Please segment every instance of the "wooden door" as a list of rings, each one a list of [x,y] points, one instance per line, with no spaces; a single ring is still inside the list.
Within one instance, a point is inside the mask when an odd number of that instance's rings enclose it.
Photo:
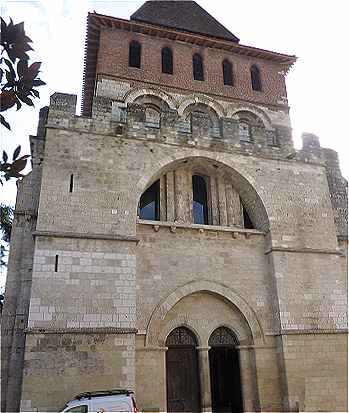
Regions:
[[[173,338],[168,341],[173,343],[171,345],[167,342],[168,349],[166,353],[166,374],[167,396],[167,412],[200,412],[200,393],[198,367],[198,363],[196,345],[190,345],[187,340],[175,344]]]

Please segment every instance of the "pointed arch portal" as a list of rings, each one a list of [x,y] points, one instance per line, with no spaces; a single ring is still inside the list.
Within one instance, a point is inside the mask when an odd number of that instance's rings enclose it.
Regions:
[[[229,329],[225,327],[218,327],[211,335],[209,339],[209,346],[211,347],[209,351],[209,359],[211,390],[212,406],[212,412],[230,412],[234,413],[243,412],[243,408],[240,365],[239,358],[239,353],[237,349],[238,341],[236,335]]]
[[[166,376],[167,398],[167,412],[200,412],[200,391],[197,349],[197,340],[193,333],[186,327],[178,327],[171,332],[167,338],[166,343],[167,350],[166,355]]]

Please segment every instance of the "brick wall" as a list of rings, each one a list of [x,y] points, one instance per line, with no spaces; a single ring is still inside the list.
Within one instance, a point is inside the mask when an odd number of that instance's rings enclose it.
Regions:
[[[253,102],[274,105],[283,105],[287,104],[284,75],[280,73],[283,69],[279,65],[265,60],[245,57],[217,49],[200,47],[182,42],[177,42],[166,39],[158,39],[147,35],[105,29],[101,31],[97,68],[97,74],[105,74],[133,80],[133,84],[148,82],[157,86],[165,86],[178,89],[182,91],[194,91],[229,98],[241,99]],[[138,40],[142,45],[142,54],[141,69],[128,67],[129,50],[128,45],[131,40]],[[163,47],[170,47],[173,51],[173,75],[163,74],[161,70],[161,51]],[[192,57],[194,53],[201,53],[204,64],[204,81],[193,80]],[[223,85],[222,62],[226,57],[233,63],[234,81],[234,86],[227,86]],[[260,68],[262,84],[262,92],[252,91],[249,68],[253,64],[257,64]]]

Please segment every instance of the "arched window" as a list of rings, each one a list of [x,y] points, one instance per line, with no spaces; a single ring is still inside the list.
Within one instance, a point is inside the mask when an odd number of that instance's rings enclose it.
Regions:
[[[252,89],[256,91],[262,91],[261,79],[260,72],[259,68],[255,65],[253,65],[250,70],[251,74],[251,81]]]
[[[244,206],[243,207],[243,214],[244,228],[247,229],[254,229],[254,226],[251,220],[249,215]]]
[[[165,73],[169,74],[173,74],[173,54],[171,49],[167,47],[166,47],[162,49],[162,72]]]
[[[208,208],[207,191],[207,187],[205,179],[201,176],[197,175],[192,175],[193,199],[193,218],[195,224],[201,224],[208,225]]]
[[[197,53],[193,55],[193,74],[194,80],[204,81],[203,63],[203,60],[201,55]]]
[[[250,125],[246,122],[242,121],[240,122],[239,123],[239,136],[240,142],[245,142],[249,143],[253,141],[252,140],[250,130]]]
[[[156,109],[152,107],[146,107],[145,112],[145,120],[146,126],[147,126],[155,128],[160,128],[160,112]]]
[[[139,218],[146,220],[152,220],[156,221],[160,220],[160,181],[158,180],[147,189],[142,195],[140,199],[139,206]]]
[[[232,65],[226,58],[222,63],[224,85],[233,86],[233,76]]]
[[[135,41],[131,41],[131,43],[129,45],[129,66],[132,67],[140,68],[141,66],[141,45],[139,42]]]

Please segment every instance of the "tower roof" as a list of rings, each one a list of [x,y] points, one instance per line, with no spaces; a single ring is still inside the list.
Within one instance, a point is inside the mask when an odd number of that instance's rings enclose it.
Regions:
[[[238,43],[239,39],[215,19],[194,1],[168,1],[147,1],[132,15],[130,19],[136,21],[177,29],[184,31],[229,40]]]

